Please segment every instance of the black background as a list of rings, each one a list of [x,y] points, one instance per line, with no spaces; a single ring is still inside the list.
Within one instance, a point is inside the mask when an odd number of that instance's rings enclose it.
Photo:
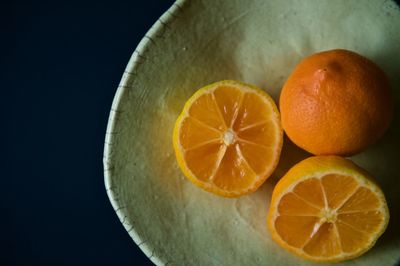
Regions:
[[[130,238],[120,223],[109,202],[104,187],[102,161],[103,145],[109,111],[114,94],[128,60],[141,38],[161,14],[172,4],[173,0],[119,1],[37,1],[19,0],[15,1],[2,1],[0,9],[1,85],[1,168],[0,205],[1,209],[0,224],[0,265],[153,265]]]
[[[142,37],[163,12],[172,4],[173,0],[119,1],[22,1],[2,2],[0,9],[1,47],[1,152],[1,181],[0,204],[1,208],[0,265],[153,265],[127,234],[113,210],[105,192],[102,163],[104,137],[112,100],[128,60]]]

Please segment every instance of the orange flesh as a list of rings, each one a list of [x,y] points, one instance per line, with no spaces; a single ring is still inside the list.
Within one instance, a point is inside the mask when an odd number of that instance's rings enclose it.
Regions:
[[[227,191],[236,191],[248,189],[276,165],[281,143],[281,131],[278,118],[268,101],[264,100],[260,94],[251,90],[243,90],[227,85],[220,86],[201,95],[190,105],[186,115],[181,122],[179,133],[179,143],[187,167],[198,180]]]
[[[368,188],[361,185],[352,177],[334,174],[330,174],[319,178],[310,178],[300,182],[289,192],[280,199],[278,206],[278,215],[275,220],[275,228],[281,239],[291,246],[300,249],[308,255],[319,257],[332,257],[344,253],[356,252],[365,247],[365,243],[369,243],[369,239],[379,231],[384,221],[384,216],[380,201],[376,194]]]

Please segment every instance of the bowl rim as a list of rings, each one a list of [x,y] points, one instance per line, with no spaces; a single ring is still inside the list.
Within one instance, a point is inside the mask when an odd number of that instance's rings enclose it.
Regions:
[[[176,0],[156,21],[145,34],[132,54],[125,69],[113,99],[108,119],[104,145],[103,156],[104,183],[109,200],[120,221],[129,235],[135,243],[150,260],[157,265],[166,265],[171,262],[165,262],[154,253],[154,248],[145,241],[135,229],[135,226],[128,221],[126,216],[123,211],[124,207],[119,204],[117,194],[114,189],[113,182],[112,150],[113,140],[115,133],[115,122],[118,116],[122,113],[119,109],[121,99],[127,89],[133,89],[129,85],[129,81],[134,78],[137,73],[135,72],[138,66],[141,62],[140,58],[146,53],[148,49],[154,41],[154,39],[160,36],[166,27],[179,17],[178,14],[183,11],[182,6],[188,0]]]

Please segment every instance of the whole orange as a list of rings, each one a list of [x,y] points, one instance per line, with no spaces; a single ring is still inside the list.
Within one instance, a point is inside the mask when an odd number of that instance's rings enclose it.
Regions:
[[[298,64],[284,85],[280,97],[280,108],[283,128],[288,136],[295,144],[309,152],[318,155],[351,155],[359,152],[378,140],[388,128],[393,115],[393,101],[391,97],[389,82],[383,71],[374,63],[366,58],[354,52],[338,49],[317,53],[306,58]]]

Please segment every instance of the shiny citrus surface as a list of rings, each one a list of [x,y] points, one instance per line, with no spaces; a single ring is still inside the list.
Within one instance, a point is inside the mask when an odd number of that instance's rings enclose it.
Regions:
[[[254,86],[231,80],[211,84],[197,91],[186,103],[174,127],[173,142],[178,164],[186,177],[195,184],[203,189],[218,195],[228,197],[237,197],[255,191],[272,173],[278,162],[282,145],[282,132],[279,113],[275,104],[268,94]]]
[[[306,159],[291,168],[288,172],[278,183],[273,192],[268,218],[268,227],[274,240],[285,249],[303,258],[323,262],[336,262],[341,261],[359,256],[371,248],[386,228],[389,220],[389,212],[383,192],[375,183],[370,175],[350,161],[341,157],[333,156],[319,156]]]

